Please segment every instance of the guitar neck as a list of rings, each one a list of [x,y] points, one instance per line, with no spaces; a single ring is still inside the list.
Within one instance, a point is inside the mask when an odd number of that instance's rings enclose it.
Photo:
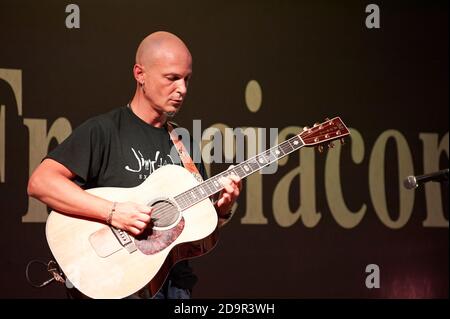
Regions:
[[[181,210],[184,210],[213,195],[220,191],[224,188],[220,182],[220,178],[229,176],[233,174],[243,179],[252,174],[260,170],[264,167],[297,150],[304,146],[305,144],[300,136],[297,135],[265,151],[258,154],[225,171],[214,176],[194,187],[174,197]]]

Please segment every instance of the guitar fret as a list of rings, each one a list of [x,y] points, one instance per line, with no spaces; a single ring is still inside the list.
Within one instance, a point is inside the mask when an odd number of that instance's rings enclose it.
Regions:
[[[220,174],[219,175],[219,176],[224,177],[226,177],[233,174],[236,175],[236,174],[233,169],[228,169],[230,170],[227,170],[223,172]]]
[[[189,196],[188,193],[184,193],[183,200],[184,198],[184,202],[186,206],[189,206],[190,202]]]
[[[241,164],[237,166],[236,165],[235,170],[237,175],[241,178],[244,178],[242,177],[246,176],[246,174],[244,170],[241,166],[243,165]]]
[[[215,193],[216,191],[215,184],[214,186],[214,181],[213,179],[211,180],[210,181],[208,185],[211,191],[211,193]]]
[[[207,188],[207,192],[208,194],[212,194],[215,192],[213,192],[211,187],[211,183],[212,182],[208,181],[205,183],[205,187]]]
[[[253,171],[249,165],[248,166],[248,161],[246,161],[241,164],[244,171],[246,175],[248,175],[252,173]]]
[[[292,150],[293,152],[293,147],[287,142],[289,141],[286,141],[281,144],[280,143],[280,148],[282,149],[285,154],[290,153]]]
[[[282,157],[285,153],[281,147],[280,146],[280,145],[276,147],[275,148],[273,151],[275,155],[277,158],[278,159]]]
[[[292,146],[295,150],[296,149],[302,146],[302,144],[300,139],[297,135],[287,141],[292,145]]]
[[[180,199],[180,203],[182,207],[187,207],[188,203],[187,202],[187,200],[184,192],[182,195],[181,193]]]
[[[201,197],[201,195],[198,189],[198,187],[195,187],[192,192],[194,197],[196,200]]]
[[[220,186],[220,184],[217,178],[213,180],[213,184],[216,190],[219,190]]]
[[[259,165],[262,166],[266,165],[267,163],[267,161],[264,155],[265,154],[261,154],[261,155],[256,156],[256,159]]]
[[[248,165],[250,168],[252,172],[259,169],[260,167],[260,165],[259,165],[257,160],[254,158],[247,160]]]
[[[184,193],[181,193],[181,194],[175,197],[175,199],[177,203],[180,207],[182,209],[186,208],[187,206],[187,204],[185,198]]]
[[[268,163],[271,163],[277,160],[278,158],[275,154],[275,152],[270,149],[268,150],[264,153],[267,159]]]
[[[226,171],[229,171],[231,173],[229,175],[233,174],[234,175],[238,175],[236,171],[236,167],[234,167]]]
[[[295,148],[295,147],[293,143],[293,141],[292,143],[289,139],[288,141],[289,145],[291,145],[294,150]]]

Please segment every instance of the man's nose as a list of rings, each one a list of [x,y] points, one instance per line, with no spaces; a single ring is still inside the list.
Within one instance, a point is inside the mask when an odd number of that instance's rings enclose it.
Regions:
[[[185,96],[187,92],[187,88],[186,81],[183,79],[181,79],[179,85],[178,83],[177,92],[179,92],[183,97]]]

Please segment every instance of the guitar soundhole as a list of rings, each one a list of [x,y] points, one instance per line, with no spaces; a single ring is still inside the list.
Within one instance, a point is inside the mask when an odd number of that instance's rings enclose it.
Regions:
[[[173,225],[179,218],[180,213],[177,208],[174,204],[167,200],[161,200],[154,202],[151,206],[155,208],[151,215],[154,228],[155,227],[167,227]]]

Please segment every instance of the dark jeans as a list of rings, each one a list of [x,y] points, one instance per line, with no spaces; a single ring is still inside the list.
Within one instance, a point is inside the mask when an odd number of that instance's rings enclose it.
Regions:
[[[168,280],[168,281],[158,292],[153,298],[154,299],[190,299],[191,295],[191,294],[190,290],[176,287],[177,286],[173,286],[171,280]]]

